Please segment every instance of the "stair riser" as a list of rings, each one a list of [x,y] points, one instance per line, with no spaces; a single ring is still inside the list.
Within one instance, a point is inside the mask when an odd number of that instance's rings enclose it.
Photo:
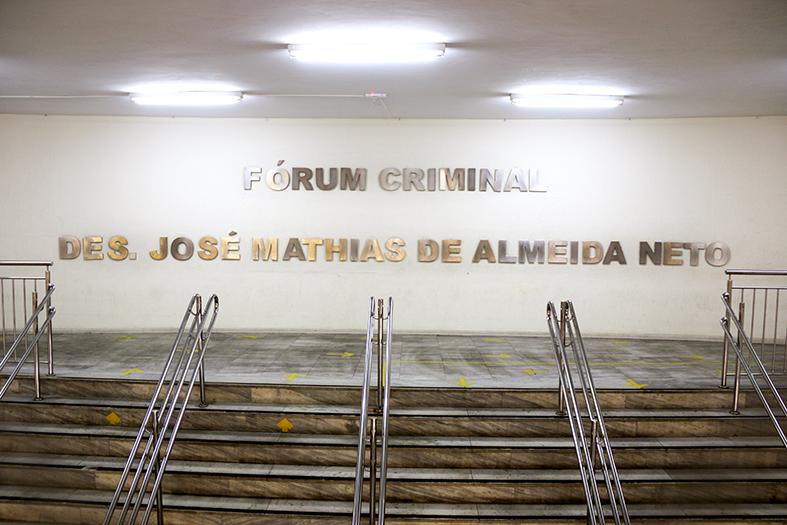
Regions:
[[[389,448],[389,466],[399,468],[559,468],[576,469],[577,461],[573,448],[560,448],[542,447],[530,449],[446,448],[397,448]],[[182,440],[175,444],[171,460],[219,461],[248,463],[293,465],[305,463],[316,466],[355,466],[358,448],[348,446],[270,445],[200,442]],[[782,447],[744,448],[733,447],[729,448],[614,448],[616,465],[621,469],[654,468],[787,468],[787,450]],[[0,432],[0,450],[14,452],[128,457],[133,440],[128,439],[105,438],[101,439],[78,436],[41,435],[26,435]]]
[[[267,513],[256,511],[238,512],[198,511],[175,509],[165,509],[164,516],[166,525],[346,525],[350,520],[349,516],[294,515]],[[25,501],[0,501],[0,519],[7,521],[38,523],[67,523],[71,525],[100,525],[103,521],[108,505],[82,504],[70,504],[51,502],[44,503]],[[408,518],[388,516],[385,522],[391,525],[503,525],[583,525],[587,523],[585,519],[545,518],[488,519],[469,517],[457,517],[453,519],[416,517]],[[752,523],[766,523],[770,525],[787,525],[787,519],[781,518],[758,520],[752,517],[686,518],[673,517],[655,518],[638,518],[634,516],[632,522],[638,525],[695,525],[700,522],[704,525],[752,525]],[[363,523],[368,523],[368,517],[363,517]]]
[[[426,406],[496,408],[557,408],[556,383],[553,390],[517,390],[460,388],[452,389],[392,388],[391,407],[421,407]],[[206,387],[208,403],[304,404],[361,406],[360,386],[348,387],[275,385],[241,385],[209,382]],[[607,410],[623,408],[643,408],[730,409],[732,405],[732,389],[721,389],[717,391],[616,389],[598,392],[601,406]],[[101,399],[116,398],[149,402],[156,384],[151,381],[104,380],[45,377],[42,383],[42,394],[45,399],[63,397]],[[32,377],[23,377],[16,380],[8,392],[33,396],[35,391]],[[740,402],[740,408],[761,406],[755,393],[743,390]],[[196,388],[191,399],[197,402]]]
[[[310,516],[274,514],[267,514],[252,510],[242,512],[198,511],[164,508],[165,525],[329,525],[346,525],[349,521],[349,516]],[[99,505],[91,504],[27,501],[11,501],[0,501],[0,520],[9,521],[40,523],[53,523],[75,525],[102,525],[110,502]],[[155,523],[155,512],[149,523]],[[142,522],[139,517],[137,523]]]
[[[581,482],[539,482],[427,481],[423,482],[389,480],[387,487],[388,502],[437,503],[520,504],[581,504],[585,501]],[[354,489],[353,479],[289,479],[285,478],[221,475],[202,476],[178,473],[166,473],[163,486],[164,493],[232,497],[300,499],[338,501],[352,501]],[[783,501],[787,495],[787,481],[743,482],[723,481],[647,482],[623,483],[623,490],[628,504],[739,503],[767,503],[771,501]],[[51,487],[113,491],[120,478],[120,472],[61,468],[0,466],[0,484],[11,485],[38,486],[44,484]],[[601,488],[602,498],[606,498],[605,488]],[[368,483],[364,495],[368,500]]]
[[[514,418],[496,417],[409,417],[397,416],[390,419],[389,436],[512,437],[570,437],[570,425],[565,417],[518,417]],[[271,413],[220,412],[195,408],[186,412],[181,429],[268,432],[281,432],[280,424],[285,419],[293,425],[289,432],[304,434],[358,435],[358,416],[348,415]],[[605,419],[609,436],[613,438],[630,437],[691,437],[714,436],[719,437],[776,435],[772,423],[765,417],[729,417],[716,418],[625,418],[609,417]],[[146,411],[138,408],[103,406],[78,406],[4,402],[0,406],[0,421],[109,426],[108,416],[114,413],[119,419],[118,426],[139,428]]]

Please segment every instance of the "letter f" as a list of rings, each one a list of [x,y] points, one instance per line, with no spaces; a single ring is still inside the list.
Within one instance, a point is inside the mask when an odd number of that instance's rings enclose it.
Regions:
[[[262,179],[259,174],[262,172],[262,167],[244,167],[244,190],[251,190],[252,186],[252,182],[258,182]]]

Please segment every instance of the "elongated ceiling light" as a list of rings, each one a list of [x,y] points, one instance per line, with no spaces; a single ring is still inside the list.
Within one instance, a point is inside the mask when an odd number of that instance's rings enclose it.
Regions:
[[[150,93],[132,93],[129,95],[132,102],[142,105],[192,106],[228,105],[242,101],[243,97],[243,92],[206,92],[194,91],[190,92]]]
[[[383,63],[427,61],[443,57],[445,53],[446,44],[442,43],[347,43],[323,43],[321,44],[288,44],[288,50],[291,58],[305,61],[343,63]]]
[[[519,95],[511,94],[510,99],[512,104],[525,107],[536,108],[611,108],[619,106],[623,103],[625,97],[618,95],[563,94],[525,94]]]

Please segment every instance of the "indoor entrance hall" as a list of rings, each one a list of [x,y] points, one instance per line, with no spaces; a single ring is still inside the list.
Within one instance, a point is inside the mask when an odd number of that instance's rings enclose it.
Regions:
[[[398,334],[394,331],[392,342],[392,387],[487,388],[558,388],[554,352],[548,335],[538,336],[485,334],[475,335],[430,335]],[[365,333],[265,332],[215,332],[206,350],[206,381],[293,385],[362,385]],[[712,388],[720,385],[722,338],[714,341],[586,337],[585,343],[597,388],[606,389]],[[56,333],[54,337],[55,375],[63,377],[113,379],[158,379],[174,339],[174,333],[139,333],[95,332],[91,333]]]

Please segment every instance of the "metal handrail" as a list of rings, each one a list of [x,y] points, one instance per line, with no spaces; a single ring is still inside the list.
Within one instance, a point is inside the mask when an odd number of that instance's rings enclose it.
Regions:
[[[14,260],[8,260],[4,261],[0,261],[0,267],[8,266],[19,267],[45,267],[44,278],[28,277],[0,277],[0,313],[2,313],[2,321],[3,349],[5,354],[5,345],[6,325],[4,281],[7,280],[12,280],[12,293],[14,289],[14,281],[19,280],[23,280],[23,296],[24,294],[24,283],[30,280],[36,281],[43,280],[45,289],[48,290],[51,283],[51,271],[52,261]],[[52,327],[50,322],[47,327],[47,340],[48,370],[47,375],[51,376],[54,375],[53,352],[53,342]],[[16,328],[16,305],[12,303],[12,314],[15,333]],[[46,306],[48,311],[51,307],[51,300],[48,300]],[[7,353],[14,353],[10,348]],[[37,285],[34,292],[37,293]],[[14,333],[14,337],[18,334]]]
[[[383,325],[385,318],[382,298],[378,302],[377,315],[375,315],[375,301],[373,296],[370,300],[370,306],[367,330],[359,430],[358,452],[354,490],[352,525],[360,525],[361,518],[367,425],[367,421],[371,416],[371,426],[369,434],[370,452],[370,464],[369,517],[371,525],[375,525],[375,510],[378,525],[384,525],[385,519],[389,417],[391,382],[391,340],[393,312],[393,299],[389,298],[386,330]],[[378,398],[376,407],[370,413],[369,404],[375,320],[377,324],[378,368]],[[377,477],[377,419],[381,415],[382,419],[379,500],[375,509],[375,484]]]
[[[606,487],[611,511],[616,525],[623,523],[630,525],[630,520],[620,480],[589,365],[586,352],[572,302],[563,301],[559,313],[552,302],[547,303],[547,321],[556,357],[559,376],[560,401],[558,414],[562,414],[565,407],[569,421],[588,508],[587,516],[588,524],[605,523],[604,510],[596,476],[596,468],[600,463],[602,476]],[[586,435],[578,400],[578,394],[566,349],[569,345],[572,348],[576,370],[581,385],[580,389],[590,422],[590,439]]]
[[[741,340],[745,345],[759,370],[759,374],[764,380],[783,414],[787,418],[787,407],[755,349],[750,339],[730,304],[730,297],[729,293],[723,293],[722,300],[728,314],[721,319],[720,323],[725,334],[725,341],[730,344],[736,353],[735,391],[732,412],[737,414],[740,389],[740,383],[741,367],[743,367],[785,447],[787,447],[787,439],[774,411],[767,399],[752,370],[750,365],[744,357],[741,348]],[[737,342],[729,328],[730,318],[734,323],[738,333]]]
[[[168,359],[150,402],[103,523],[109,525],[116,511],[133,464],[138,463],[121,510],[117,516],[116,524],[147,524],[154,506],[156,507],[159,525],[163,523],[161,486],[163,475],[195,383],[199,376],[201,384],[201,404],[204,404],[204,358],[219,308],[218,296],[212,295],[208,300],[203,311],[201,295],[194,295],[189,303]],[[182,347],[180,341],[191,318],[191,323]],[[142,519],[138,522],[137,518],[143,504],[147,505]],[[149,434],[144,449],[140,450],[145,434]],[[182,352],[176,365],[172,367],[177,352]],[[168,384],[165,395],[159,400],[163,387]],[[160,453],[165,441],[167,442],[163,458]],[[152,419],[153,431],[149,433],[148,426]],[[145,499],[149,485],[151,497]],[[177,410],[174,424],[172,419]]]
[[[56,311],[51,305],[51,297],[55,289],[55,285],[49,284],[46,295],[38,305],[37,300],[37,293],[33,292],[34,311],[24,327],[16,337],[9,350],[2,358],[0,362],[0,373],[9,361],[11,356],[15,354],[17,348],[27,336],[32,327],[34,331],[34,337],[29,343],[24,353],[0,389],[0,400],[4,396],[13,381],[25,363],[31,352],[35,349],[34,363],[35,393],[35,400],[41,400],[40,375],[40,364],[38,348],[38,341],[45,330],[51,334],[49,328]],[[42,326],[39,326],[39,316],[46,308],[48,312]]]

